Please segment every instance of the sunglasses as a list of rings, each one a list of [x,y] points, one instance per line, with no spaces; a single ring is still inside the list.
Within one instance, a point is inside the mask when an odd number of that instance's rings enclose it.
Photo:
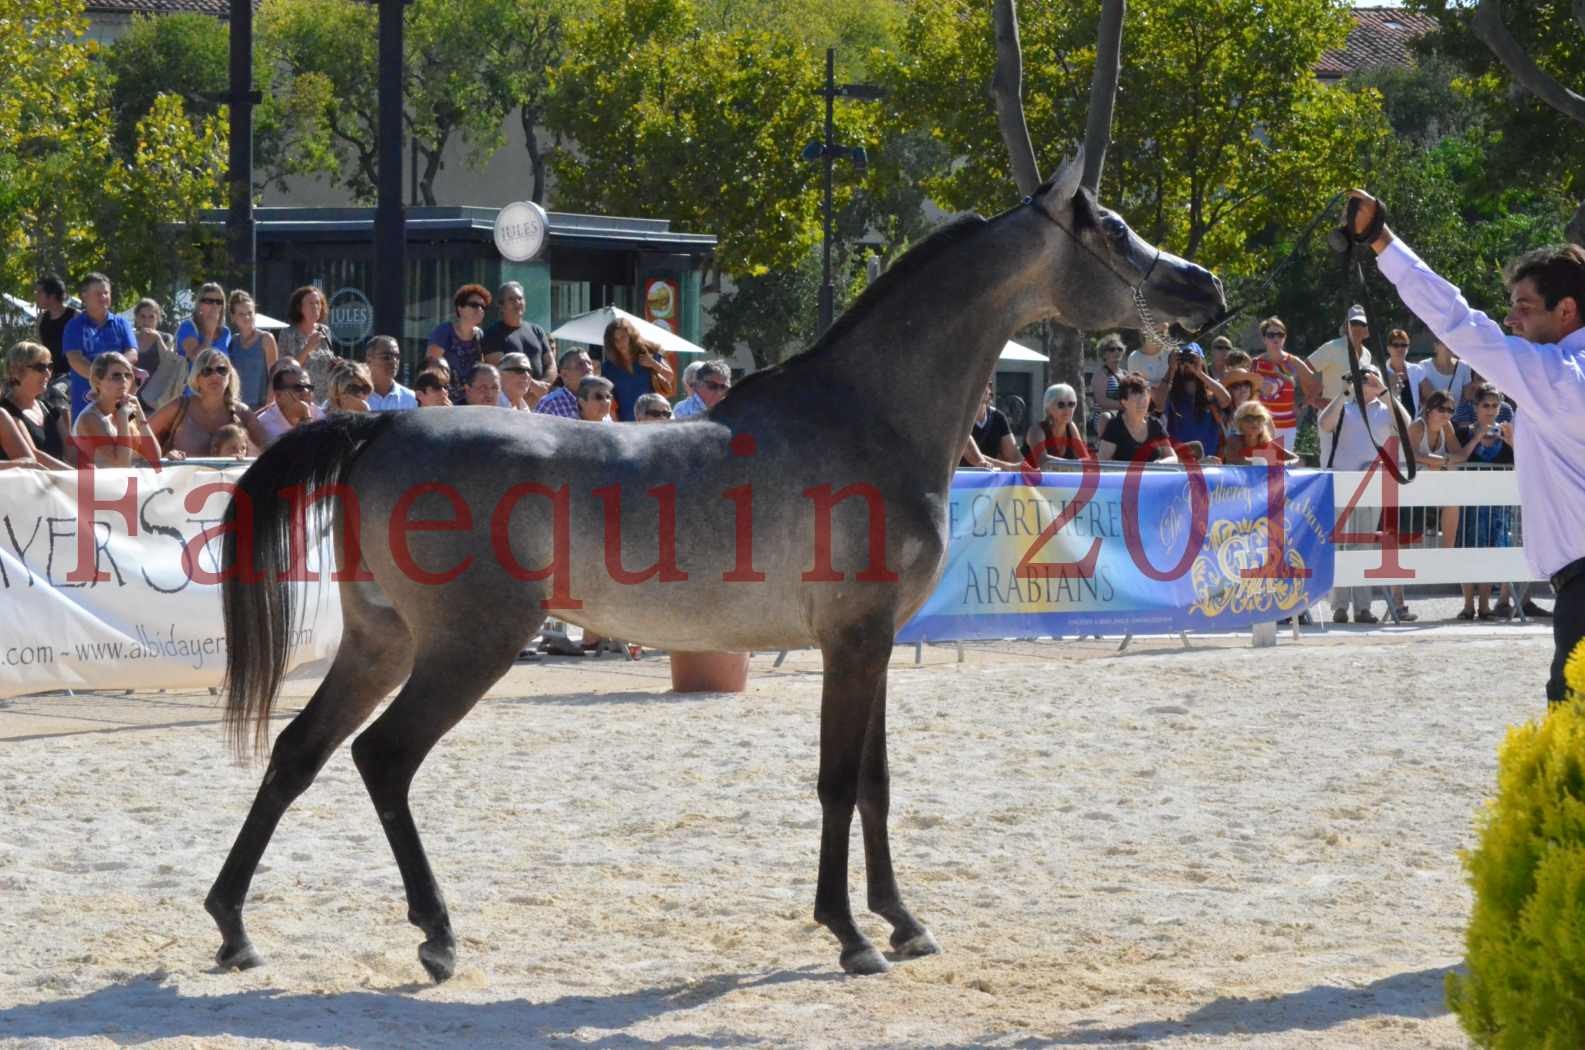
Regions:
[[[134,378],[131,373],[116,371],[118,372],[107,372],[103,378],[108,381],[121,381],[130,382]]]
[[[651,409],[644,413],[645,418],[656,419],[662,419],[671,418],[673,414],[671,410]]]
[[[207,305],[222,306],[224,305],[224,300],[219,298],[207,298],[199,299],[200,303]]]
[[[1266,339],[1284,339],[1287,333],[1273,331],[1262,332],[1262,337]]]
[[[607,393],[598,393],[590,395],[590,399],[598,401],[607,402],[612,401],[612,395]]]
[[[481,301],[475,300],[471,300],[463,303],[462,305],[467,308],[483,310],[487,306]]]
[[[48,362],[35,362],[25,365],[27,369],[43,374],[48,374],[51,370],[51,364]]]
[[[359,383],[349,385],[343,388],[343,394],[357,397],[363,397],[372,393],[372,387]]]
[[[519,374],[526,374],[530,372],[530,368],[519,366],[512,366],[499,369],[503,372]]]
[[[277,392],[292,391],[301,394],[311,393],[315,387],[310,383],[298,383],[296,384],[281,384],[274,387]]]
[[[725,383],[713,380],[703,380],[701,384],[709,389],[717,391],[722,390],[728,390],[732,387],[730,383]]]
[[[1387,345],[1391,348],[1396,348],[1407,349],[1410,344],[1406,342],[1391,342]]]
[[[202,377],[208,377],[214,375],[225,376],[229,374],[230,369],[226,366],[209,366],[200,370],[199,375]]]
[[[1075,408],[1078,403],[1075,401],[1056,401],[1052,403],[1054,407],[1061,409],[1068,409]]]

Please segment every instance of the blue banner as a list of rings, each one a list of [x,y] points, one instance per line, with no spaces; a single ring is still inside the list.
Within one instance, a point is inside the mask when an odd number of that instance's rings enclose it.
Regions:
[[[950,537],[947,567],[933,594],[898,634],[898,642],[1044,636],[1060,634],[1234,630],[1295,615],[1328,593],[1333,576],[1331,478],[1319,471],[1276,471],[1259,466],[1171,470],[1090,471],[1082,473],[959,473],[950,491]],[[1268,507],[1276,508],[1281,528],[1274,531]]]

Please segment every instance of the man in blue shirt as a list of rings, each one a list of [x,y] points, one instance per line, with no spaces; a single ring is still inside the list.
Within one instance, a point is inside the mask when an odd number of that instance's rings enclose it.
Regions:
[[[62,335],[62,349],[72,372],[70,379],[70,410],[73,421],[90,400],[89,372],[93,359],[106,352],[119,351],[135,366],[137,359],[137,344],[130,325],[124,318],[111,314],[111,286],[109,278],[99,272],[87,274],[80,286],[79,296],[83,304],[83,312],[69,321]]]
[[[1497,321],[1470,307],[1458,289],[1436,274],[1381,221],[1376,200],[1361,190],[1353,190],[1355,237],[1369,237],[1381,273],[1393,283],[1403,301],[1443,342],[1511,397],[1518,407],[1512,427],[1515,469],[1523,515],[1525,553],[1533,572],[1550,580],[1558,598],[1553,612],[1555,652],[1546,694],[1550,703],[1566,700],[1564,663],[1585,634],[1585,466],[1585,250],[1577,245],[1562,245],[1530,251],[1505,269],[1511,307],[1504,321],[1512,335],[1506,335]]]

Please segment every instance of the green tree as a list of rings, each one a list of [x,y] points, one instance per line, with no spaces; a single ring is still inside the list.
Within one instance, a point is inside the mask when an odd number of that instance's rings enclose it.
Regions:
[[[547,146],[541,139],[541,126],[549,93],[550,73],[562,60],[570,5],[564,0],[429,0],[427,7],[465,29],[473,61],[460,67],[445,86],[457,104],[460,130],[469,147],[470,162],[480,166],[506,144],[504,125],[515,112],[524,136],[532,177],[530,197],[543,205],[547,191]]]
[[[179,97],[192,125],[193,136],[204,136],[204,121],[222,112],[230,81],[229,30],[227,23],[208,15],[178,13],[156,16],[134,16],[130,30],[104,51],[104,61],[111,77],[111,110],[114,120],[113,143],[121,157],[132,158],[139,140],[139,125],[153,110],[157,97],[165,93]],[[274,64],[264,60],[255,43],[254,84],[263,99],[254,111],[255,186],[261,188],[279,174],[281,123],[272,84]]]
[[[546,122],[555,133],[578,144],[556,153],[557,201],[562,207],[670,218],[679,229],[720,233],[717,269],[736,277],[796,268],[820,233],[816,167],[799,159],[799,146],[820,136],[822,115],[816,91],[823,76],[823,65],[804,43],[767,30],[706,31],[699,28],[689,0],[606,0],[588,20],[571,29],[567,60],[556,73]],[[842,141],[866,143],[858,106],[843,106]]]
[[[1494,143],[1500,145],[1500,161],[1484,170],[1487,187],[1526,185],[1541,193],[1559,192],[1578,204],[1570,233],[1577,241],[1585,243],[1585,114],[1585,26],[1585,8],[1573,0],[1507,0],[1503,5],[1452,3],[1447,0],[1410,0],[1408,6],[1436,18],[1441,29],[1418,42],[1421,53],[1445,55],[1463,71],[1457,89],[1485,111]],[[1482,36],[1510,45],[1520,56],[1522,76],[1503,64]],[[1542,100],[1542,91],[1551,94],[1551,101]]]
[[[1301,226],[1328,196],[1361,176],[1361,150],[1387,138],[1379,100],[1373,93],[1332,91],[1315,81],[1311,70],[1324,49],[1342,44],[1349,22],[1342,0],[1164,0],[1131,8],[1124,30],[1125,54],[1102,195],[1145,236],[1221,271],[1254,273],[1266,263],[1260,232]],[[904,25],[898,52],[879,61],[876,70],[893,91],[883,134],[925,126],[948,147],[952,160],[922,181],[933,197],[948,209],[1000,210],[1016,197],[989,93],[965,85],[985,85],[995,64],[989,5],[960,0],[917,0]],[[1094,3],[1061,0],[1023,9],[1025,110],[1046,171],[1082,139],[1098,14]]]
[[[892,49],[903,20],[904,5],[898,0],[698,0],[699,24],[703,30],[722,32],[750,29],[766,29],[798,40],[822,56],[826,48],[836,48],[837,74],[844,79],[859,79],[866,74],[870,58],[875,51]]]
[[[9,288],[29,287],[38,272],[49,269],[71,274],[102,260],[102,247],[90,217],[97,175],[103,172],[109,153],[108,129],[102,119],[103,77],[93,61],[97,46],[83,38],[86,27],[80,0],[0,0],[0,277]]]
[[[278,168],[282,174],[327,176],[332,185],[344,186],[358,200],[373,201],[377,182],[377,144],[376,55],[378,22],[374,6],[354,0],[268,0],[260,7],[256,23],[262,63],[274,68],[274,86],[285,134]]]
[[[96,215],[97,225],[106,243],[106,268],[117,277],[118,293],[150,293],[167,302],[178,285],[218,272],[226,265],[223,241],[218,231],[200,226],[200,212],[222,206],[228,146],[225,109],[195,120],[187,111],[184,100],[173,93],[156,95],[144,117],[137,124],[131,157],[113,161],[105,178],[103,204]]]

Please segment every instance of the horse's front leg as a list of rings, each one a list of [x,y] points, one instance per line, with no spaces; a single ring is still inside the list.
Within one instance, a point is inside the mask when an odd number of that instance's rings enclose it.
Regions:
[[[875,704],[883,699],[884,677],[892,646],[893,633],[885,624],[851,626],[823,643],[824,668],[821,719],[821,755],[818,788],[822,811],[822,837],[814,919],[831,930],[841,943],[840,966],[849,973],[866,974],[885,972],[890,967],[885,958],[859,930],[852,915],[848,891],[848,857],[853,812],[861,797],[860,774]],[[867,854],[869,818],[865,818]]]
[[[886,710],[886,670],[883,664],[871,711],[858,770],[857,801],[866,855],[867,901],[869,910],[885,918],[893,928],[890,944],[899,957],[908,958],[937,954],[942,950],[929,931],[905,908],[896,881],[889,845],[889,769],[887,759],[885,716]]]

